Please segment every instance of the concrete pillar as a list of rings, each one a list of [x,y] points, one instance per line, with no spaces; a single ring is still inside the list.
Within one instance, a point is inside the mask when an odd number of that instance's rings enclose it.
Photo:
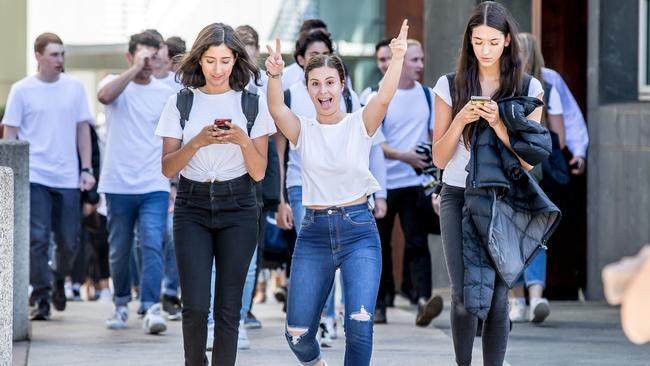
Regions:
[[[11,84],[25,76],[27,68],[27,64],[26,60],[27,54],[27,0],[0,0],[0,22],[3,26],[3,32],[0,32],[0,44],[2,44],[4,50],[10,50],[11,57],[3,57],[2,64],[0,68],[0,106],[5,105],[8,94]]]
[[[10,167],[13,171],[13,202],[15,203],[13,216],[13,329],[13,341],[25,340],[29,337],[28,302],[29,270],[29,228],[30,206],[29,171],[29,144],[24,141],[12,141],[0,140],[0,166]],[[5,216],[0,214],[0,221]],[[5,281],[0,283],[4,284],[0,288],[4,288]],[[5,227],[1,222],[0,227]],[[0,255],[0,260],[5,257]]]
[[[13,291],[13,230],[14,222],[13,217],[14,197],[13,172],[11,168],[0,166],[0,285],[0,327],[0,366],[8,366],[12,365],[12,347],[13,343],[12,338],[13,331],[12,327]]]

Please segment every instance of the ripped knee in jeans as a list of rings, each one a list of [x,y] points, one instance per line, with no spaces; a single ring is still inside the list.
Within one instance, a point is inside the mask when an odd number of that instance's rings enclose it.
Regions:
[[[371,317],[371,314],[367,311],[363,305],[361,305],[361,307],[359,311],[351,313],[350,315],[350,319],[353,320],[361,322],[366,322],[370,321]]]
[[[308,327],[300,327],[288,326],[287,324],[286,330],[287,334],[291,341],[291,342],[294,346],[298,344],[302,338],[302,337],[308,333],[309,329]]]

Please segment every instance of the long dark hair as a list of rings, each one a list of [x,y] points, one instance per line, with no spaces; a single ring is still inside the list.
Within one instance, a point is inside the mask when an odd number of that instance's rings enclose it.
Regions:
[[[185,86],[197,88],[206,85],[206,80],[199,63],[203,54],[212,46],[217,46],[224,44],[234,53],[235,61],[229,80],[230,88],[236,91],[243,91],[253,76],[256,85],[261,85],[260,80],[260,72],[258,67],[255,62],[251,60],[242,42],[235,34],[233,28],[222,23],[213,23],[203,28],[199,33],[190,51],[184,55],[176,72],[176,76]]]
[[[522,83],[523,77],[519,51],[519,45],[517,37],[518,28],[512,16],[504,6],[494,1],[485,1],[476,6],[468,21],[463,38],[463,44],[458,58],[454,82],[453,108],[452,119],[466,105],[472,95],[482,95],[479,77],[479,68],[478,61],[472,46],[472,32],[475,27],[485,25],[500,31],[506,36],[510,35],[510,44],[504,50],[500,58],[500,79],[499,88],[492,97],[493,101],[509,96],[522,94]],[[473,132],[474,124],[468,124],[463,131],[464,143],[468,146]]]

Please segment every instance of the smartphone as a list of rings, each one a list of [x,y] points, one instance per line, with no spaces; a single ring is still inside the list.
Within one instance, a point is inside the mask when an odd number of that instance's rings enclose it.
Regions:
[[[228,130],[231,128],[225,123],[230,123],[231,121],[231,119],[215,119],[214,121],[214,125],[218,128],[224,130]]]
[[[493,103],[490,97],[482,96],[471,96],[470,101],[471,104],[476,105],[480,105]]]

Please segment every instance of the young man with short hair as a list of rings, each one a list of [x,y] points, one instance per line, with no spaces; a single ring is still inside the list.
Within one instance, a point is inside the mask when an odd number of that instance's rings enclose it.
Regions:
[[[80,191],[90,190],[95,184],[91,163],[91,144],[89,124],[93,121],[82,82],[63,74],[65,49],[60,38],[52,33],[43,33],[36,38],[34,45],[35,56],[38,63],[38,72],[15,83],[11,89],[2,123],[5,127],[4,140],[20,139],[30,143],[29,153],[30,165],[29,177],[30,185],[30,284],[33,288],[30,301],[34,306],[29,317],[33,320],[48,320],[50,316],[50,302],[58,311],[64,311],[66,304],[64,285],[65,276],[71,271],[76,251],[81,219]],[[49,248],[53,232],[56,248],[50,269]]]
[[[425,168],[427,158],[415,152],[416,145],[421,142],[431,142],[433,119],[432,91],[418,82],[422,75],[424,66],[423,59],[424,55],[420,42],[409,39],[398,89],[389,106],[381,128],[386,138],[383,148],[386,159],[387,179],[387,212],[384,218],[377,220],[382,246],[382,267],[386,269],[382,273],[375,315],[375,323],[386,323],[386,293],[391,290],[388,275],[392,266],[390,241],[395,217],[398,213],[405,238],[404,265],[409,267],[409,276],[418,300],[418,313],[415,324],[426,327],[442,310],[443,305],[441,296],[432,296],[431,264],[428,246],[428,224],[426,218],[431,216],[424,211],[430,209],[423,204],[429,199],[424,196],[423,179],[415,170]],[[371,93],[369,99],[373,97],[375,93]]]
[[[161,42],[159,38],[146,31],[131,36],[126,57],[130,67],[119,75],[108,75],[99,83],[98,100],[105,105],[108,133],[98,192],[106,193],[109,239],[110,271],[113,279],[115,311],[105,323],[109,329],[122,329],[128,317],[127,305],[131,298],[131,286],[129,272],[129,265],[133,251],[134,225],[138,222],[138,234],[142,257],[139,313],[145,314],[143,326],[148,333],[155,334],[167,329],[159,304],[163,271],[163,256],[162,246],[168,214],[170,181],[162,175],[161,160],[162,142],[154,133],[163,108],[168,99],[175,91],[168,86],[152,77],[153,67],[159,61],[158,54]]]

